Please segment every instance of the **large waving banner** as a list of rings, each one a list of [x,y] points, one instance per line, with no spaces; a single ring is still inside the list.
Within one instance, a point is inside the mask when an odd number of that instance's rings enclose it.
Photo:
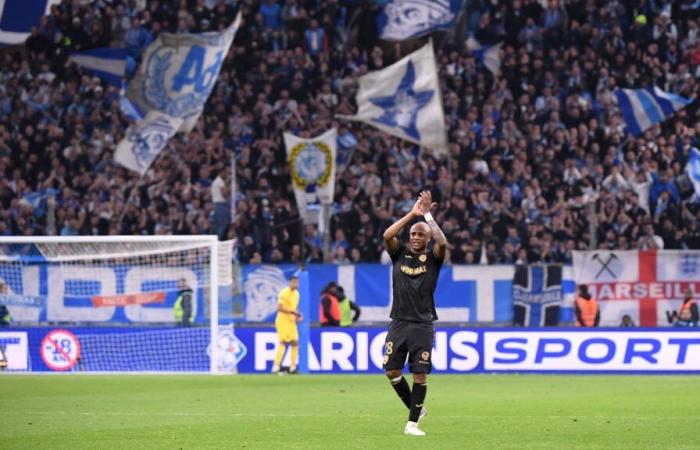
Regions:
[[[116,162],[143,175],[173,135],[179,132],[187,133],[193,129],[215,84],[222,66],[241,21],[240,12],[233,24],[223,32],[210,32],[198,34],[184,34],[162,33],[147,49],[135,76],[129,83],[125,96],[133,110],[140,120],[127,131],[126,136],[119,144],[113,157]]]
[[[362,122],[375,127],[386,133],[444,154],[448,151],[446,128],[432,41],[386,68],[366,74],[359,78],[359,87],[356,97],[358,109],[354,116],[338,115],[338,118]]]
[[[618,326],[623,315],[627,314],[637,323],[642,326],[669,326],[674,320],[674,315],[682,303],[684,289],[690,288],[694,293],[700,293],[700,251],[593,251],[591,252],[574,252],[574,270],[576,284],[587,284],[592,295],[599,301],[601,309],[601,326]]]

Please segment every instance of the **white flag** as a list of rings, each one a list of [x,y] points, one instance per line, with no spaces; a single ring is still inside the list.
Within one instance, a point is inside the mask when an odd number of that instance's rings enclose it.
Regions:
[[[115,154],[115,161],[133,170],[144,173],[170,138],[177,132],[189,132],[194,127],[215,84],[222,66],[241,21],[240,12],[233,24],[223,32],[209,32],[197,34],[183,34],[163,33],[147,48],[134,78],[129,83],[124,99],[132,106],[136,116],[145,118],[127,131],[127,135],[120,143]]]
[[[183,124],[182,120],[157,111],[150,111],[142,122],[130,126],[126,132],[126,135],[118,145],[114,155],[114,160],[123,166],[134,171],[144,174],[167,143]]]
[[[423,47],[388,67],[362,76],[359,80],[359,88],[356,98],[358,110],[354,116],[337,116],[344,119],[364,122],[394,136],[443,153],[447,154],[447,132],[444,122],[444,116],[432,41]]]
[[[320,135],[310,139],[303,139],[288,133],[284,133],[284,138],[297,205],[300,213],[305,222],[313,222],[309,209],[319,210],[321,205],[329,205],[333,202],[336,169],[335,165],[337,136],[337,130],[333,128]]]

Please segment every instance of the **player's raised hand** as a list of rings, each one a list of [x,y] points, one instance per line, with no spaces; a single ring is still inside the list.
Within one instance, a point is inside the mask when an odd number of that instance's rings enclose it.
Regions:
[[[419,202],[421,206],[421,211],[422,209],[421,215],[429,213],[431,209],[437,207],[437,203],[432,202],[432,197],[431,192],[426,190],[427,191],[422,191],[419,195]]]
[[[421,205],[421,201],[420,198],[419,198],[414,205],[411,211],[411,214],[416,217],[420,217],[420,216],[424,215],[423,209]]]

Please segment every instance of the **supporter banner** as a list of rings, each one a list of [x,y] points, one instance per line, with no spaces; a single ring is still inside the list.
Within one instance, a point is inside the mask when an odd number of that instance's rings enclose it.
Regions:
[[[514,325],[533,327],[546,326],[558,326],[560,317],[560,309],[563,303],[562,280],[562,265],[545,265],[543,266],[516,266],[513,285]]]
[[[513,329],[437,327],[432,357],[433,373],[670,373],[700,373],[700,332],[677,329],[608,329],[604,330],[554,329]],[[11,361],[20,368],[23,360],[26,366],[15,370],[47,371],[100,372],[158,371],[207,372],[209,368],[209,329],[205,327],[184,328],[102,327],[73,327],[64,329],[42,328],[24,328],[8,333],[0,333],[0,345],[14,352]],[[355,328],[311,328],[308,350],[310,373],[381,373],[386,328],[359,327]],[[239,373],[269,373],[274,359],[277,336],[271,327],[229,329],[221,333],[219,347],[221,352],[220,369],[229,372],[235,370]],[[187,341],[187,345],[172,344]]]
[[[21,265],[0,265],[0,282],[9,292],[0,295],[0,304],[6,303],[14,322],[40,323],[45,322],[114,323],[174,323],[173,307],[176,300],[178,279],[184,278],[195,293],[194,314],[196,323],[208,323],[205,310],[205,287],[209,283],[208,275],[198,268],[174,267],[162,270],[136,265],[116,265],[100,267],[88,266],[74,266],[72,271],[54,264],[38,263]],[[232,295],[230,287],[220,287],[219,295],[222,300],[221,305]],[[127,296],[123,294],[139,292],[143,293]],[[161,292],[164,286],[168,288],[166,292]]]
[[[389,0],[377,18],[377,28],[381,39],[389,41],[399,41],[419,37],[440,30],[448,30],[454,27],[463,5],[463,0]]]
[[[356,98],[358,109],[356,114],[352,116],[338,115],[342,119],[360,121],[375,127],[386,133],[442,153],[447,154],[447,137],[432,40],[423,47],[384,69],[372,72],[359,78],[359,88]]]
[[[297,206],[304,221],[311,222],[309,215],[309,207],[331,204],[333,200],[336,169],[336,158],[337,130],[333,128],[318,136],[308,139],[302,139],[290,133],[284,133],[284,139]]]
[[[131,127],[115,152],[115,161],[130,169],[143,174],[174,134],[178,132],[187,133],[193,129],[216,82],[222,65],[242,19],[239,13],[233,24],[224,31],[195,34],[183,34],[163,33],[147,48],[135,76],[129,83],[126,92],[126,98],[143,120]]]
[[[30,1],[22,0],[0,0],[0,44],[23,44],[30,35],[32,27],[39,26],[41,17],[49,14],[52,5],[60,3],[60,0],[34,0]]]
[[[437,327],[432,359],[434,373],[489,373],[512,372],[551,373],[700,373],[700,332],[670,329],[666,331],[649,329],[633,331],[619,329],[586,331],[574,330],[492,329],[470,329]],[[309,371],[315,373],[381,373],[386,329],[377,328],[327,329],[311,328],[309,348]],[[238,373],[270,372],[275,355],[276,335],[272,329],[238,328],[234,331],[248,352],[238,364]]]
[[[174,321],[172,309],[177,296],[177,279],[184,276],[196,292],[195,323],[206,323],[204,289],[207,282],[200,270],[189,268],[179,268],[164,275],[147,267],[122,265],[86,270],[77,269],[69,274],[59,267],[41,263],[22,265],[0,265],[0,281],[7,286],[8,292],[0,297],[0,303],[7,304],[14,321],[34,323],[52,322],[111,323],[166,323]],[[441,321],[457,322],[510,323],[513,319],[513,266],[475,266],[460,265],[442,267],[435,296],[438,315]],[[317,302],[322,288],[331,280],[344,286],[346,294],[362,308],[361,321],[388,321],[392,295],[390,266],[378,264],[359,264],[355,265],[309,265],[311,301],[310,320],[318,321]],[[219,287],[219,317],[234,317],[237,321],[274,322],[278,294],[298,267],[289,265],[243,265],[241,272],[241,295],[232,300],[230,287]],[[169,287],[162,303],[109,304],[95,309],[93,302],[93,296],[117,296],[140,289],[146,294],[151,294],[157,285],[161,291],[164,284]],[[571,322],[574,285],[570,267],[565,267],[561,287],[564,300],[561,317],[561,322]]]
[[[437,311],[440,321],[461,322],[494,322],[511,323],[513,315],[512,296],[514,266],[443,266],[435,295]],[[331,280],[343,286],[347,296],[362,308],[361,321],[388,321],[391,308],[392,289],[391,284],[391,266],[376,264],[360,264],[356,265],[309,265],[310,291],[312,296],[311,321],[318,321],[318,301],[322,288]],[[298,268],[293,265],[250,265],[242,267],[243,302],[241,319],[247,321],[258,321],[273,322],[277,308],[277,294],[287,284],[286,279]]]
[[[601,309],[601,326],[615,326],[619,324],[623,315],[627,314],[637,323],[643,326],[667,326],[672,324],[676,313],[681,305],[685,289],[690,288],[696,295],[700,293],[700,251],[593,251],[593,252],[574,252],[574,268],[576,284],[588,284],[590,293],[599,301]]]

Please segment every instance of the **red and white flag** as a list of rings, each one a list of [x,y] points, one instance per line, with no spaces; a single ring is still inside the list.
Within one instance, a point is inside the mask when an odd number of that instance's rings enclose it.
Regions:
[[[601,314],[601,326],[618,326],[623,315],[628,314],[639,326],[669,326],[674,322],[676,313],[681,306],[685,289],[690,288],[696,295],[700,294],[700,251],[635,251],[606,251],[574,252],[574,278],[577,284],[588,284],[590,294],[600,302]]]

